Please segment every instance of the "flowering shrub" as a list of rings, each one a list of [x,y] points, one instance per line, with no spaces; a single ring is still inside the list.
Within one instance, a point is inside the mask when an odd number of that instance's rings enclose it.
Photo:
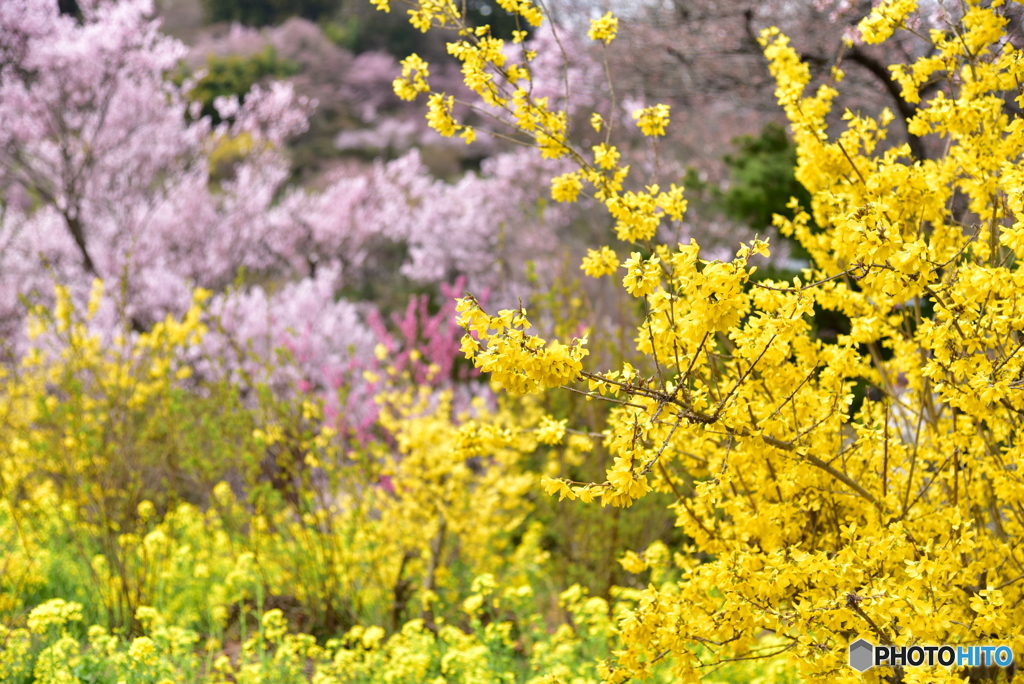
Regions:
[[[605,205],[632,256],[622,264],[622,287],[644,305],[635,332],[636,357],[608,371],[588,369],[584,336],[567,344],[527,333],[530,323],[523,309],[487,313],[469,296],[460,305],[466,356],[512,394],[565,387],[614,404],[600,436],[614,460],[598,482],[545,479],[547,493],[625,508],[656,490],[674,495],[677,521],[694,545],[673,558],[683,578],[643,590],[641,603],[619,621],[620,648],[600,669],[609,683],[646,677],[667,659],[678,681],[696,681],[704,669],[737,659],[787,654],[811,681],[858,681],[862,675],[846,668],[846,646],[858,637],[885,644],[1005,642],[1020,651],[1020,526],[1015,492],[1020,491],[1017,439],[1021,424],[1018,294],[1021,144],[1015,99],[1021,54],[1008,39],[1003,3],[968,2],[956,22],[919,37],[931,47],[928,57],[891,68],[906,101],[919,106],[908,125],[912,136],[943,135],[947,152],[935,160],[915,160],[908,146],[885,146],[889,110],[871,116],[845,111],[839,133],[826,123],[842,72],[809,94],[810,72],[786,37],[769,28],[760,37],[798,148],[797,179],[811,192],[811,203],[777,224],[810,252],[814,265],[790,281],[751,281],[756,257],[770,253],[767,242],[753,239],[724,261],[704,259],[696,241],[676,246],[658,242],[658,227],[681,220],[686,207],[682,188],[665,178],[639,179],[617,160],[611,138],[587,151],[572,142],[567,113],[530,92],[530,50],[506,52],[503,38],[464,24],[453,6],[421,2],[412,17],[423,30],[452,26],[459,34],[450,45],[479,101],[547,158],[571,159],[577,168],[552,180],[552,194],[564,202],[587,193]],[[907,26],[915,2],[882,2],[859,26],[864,43],[880,43]],[[671,108],[656,103],[634,111],[635,126],[655,144],[671,124]],[[428,93],[428,121],[444,135],[467,131],[442,93]],[[816,307],[839,312],[850,321],[850,332],[826,343],[807,323]],[[597,277],[618,271],[618,259],[601,250],[590,253],[582,268]],[[622,559],[627,571],[646,573],[660,556],[651,550]],[[608,15],[592,21],[591,39],[611,43],[618,28]],[[541,8],[525,1],[513,8],[531,26],[542,22]],[[929,681],[960,681],[961,672],[935,668],[923,676]],[[766,630],[781,639],[767,653],[757,641]],[[925,103],[919,88],[927,82],[942,82]],[[908,681],[918,675],[883,668],[882,675]],[[854,404],[857,385],[872,387],[863,403]]]

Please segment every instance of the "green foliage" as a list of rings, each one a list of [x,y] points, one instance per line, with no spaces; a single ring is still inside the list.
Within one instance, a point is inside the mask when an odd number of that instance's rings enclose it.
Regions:
[[[359,6],[346,9],[338,15],[322,23],[325,35],[339,46],[357,53],[372,51],[383,51],[402,58],[413,52],[423,55],[429,59],[445,58],[444,43],[432,35],[426,35],[412,27],[401,12],[379,13],[368,6]]]
[[[404,12],[396,10],[387,13],[376,11],[366,2],[355,6],[346,7],[330,18],[324,18],[321,22],[325,35],[337,45],[358,53],[369,51],[383,51],[402,59],[412,53],[419,54],[429,61],[450,61],[444,42],[431,32],[426,34],[411,26]],[[489,25],[495,35],[508,35],[514,30],[520,29],[532,34],[532,27],[524,22],[517,22],[517,17],[504,9],[494,0],[469,0],[465,5],[468,24],[475,26]]]
[[[206,67],[207,74],[195,85],[190,94],[193,99],[203,102],[202,115],[211,117],[215,124],[221,120],[214,106],[214,102],[217,97],[234,95],[241,98],[256,84],[265,79],[275,79],[286,78],[299,72],[299,65],[289,60],[279,59],[273,47],[268,45],[263,51],[250,57],[232,55],[224,57],[209,55]],[[186,77],[184,68],[177,78],[179,83]]]
[[[467,23],[475,26],[490,25],[493,34],[503,36],[510,35],[513,30],[527,30],[532,34],[532,28],[527,22],[520,20],[518,16],[505,10],[494,0],[468,0],[466,7]]]
[[[773,214],[779,214],[791,219],[794,215],[793,210],[788,207],[791,198],[796,197],[802,206],[809,206],[810,197],[807,191],[795,178],[794,171],[796,164],[796,147],[789,139],[784,128],[776,124],[767,124],[758,136],[742,136],[732,140],[737,152],[723,159],[729,170],[730,182],[728,189],[715,192],[717,203],[725,215],[759,230],[771,225]]]
[[[296,16],[311,20],[317,20],[336,13],[341,5],[341,0],[201,0],[207,22],[231,21],[258,27],[280,23],[290,17]]]

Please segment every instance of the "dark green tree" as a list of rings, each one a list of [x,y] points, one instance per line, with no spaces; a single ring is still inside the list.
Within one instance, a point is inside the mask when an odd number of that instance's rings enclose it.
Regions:
[[[296,16],[315,21],[334,15],[340,8],[341,0],[201,0],[207,22],[234,21],[250,26],[258,27],[280,23],[290,17]]]
[[[250,57],[234,56],[219,57],[211,55],[208,59],[206,67],[208,73],[195,85],[190,94],[192,98],[203,102],[202,114],[211,117],[215,123],[220,123],[220,118],[213,104],[216,97],[235,95],[242,97],[257,83],[265,79],[279,79],[294,75],[298,72],[300,66],[288,60],[279,59],[273,47],[268,45],[262,52]],[[183,70],[179,76],[179,82],[186,75]]]
[[[810,207],[810,197],[807,190],[795,179],[796,149],[782,126],[771,123],[766,125],[758,136],[742,136],[732,140],[737,152],[722,158],[729,170],[730,182],[726,190],[719,190],[715,193],[718,206],[726,216],[760,230],[772,224],[772,214],[780,214],[792,219],[793,211],[787,207],[791,197],[796,197],[802,206]]]
[[[323,23],[325,33],[337,44],[355,52],[384,51],[401,59],[414,52],[431,62],[450,60],[445,44],[447,38],[443,35],[424,34],[412,26],[403,12],[393,10],[388,13],[377,11],[367,3],[347,3],[335,17]],[[503,9],[495,0],[467,0],[465,6],[467,21],[474,26],[490,25],[493,35],[509,39],[513,30],[526,30],[532,34],[532,27],[517,21],[517,17]]]

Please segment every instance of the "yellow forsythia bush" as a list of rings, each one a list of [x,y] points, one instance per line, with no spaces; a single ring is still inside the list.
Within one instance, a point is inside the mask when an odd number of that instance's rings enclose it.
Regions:
[[[613,458],[603,481],[544,480],[546,492],[592,505],[626,507],[653,491],[666,493],[691,546],[672,550],[671,562],[682,574],[678,581],[649,585],[619,622],[616,654],[600,668],[605,682],[644,680],[655,666],[669,663],[677,681],[693,681],[722,662],[778,654],[798,666],[807,681],[961,681],[969,672],[958,667],[888,668],[862,675],[847,666],[847,646],[859,637],[880,645],[1002,644],[1024,654],[1024,479],[1024,316],[1021,305],[1024,288],[1024,120],[1020,113],[1024,63],[1003,2],[966,1],[957,24],[921,36],[927,57],[891,68],[906,101],[916,105],[908,130],[942,152],[932,159],[913,159],[909,146],[885,143],[892,113],[843,113],[839,126],[829,126],[841,71],[812,91],[810,71],[778,29],[765,30],[760,39],[798,150],[797,178],[813,196],[809,207],[793,206],[795,219],[775,218],[780,230],[801,242],[813,264],[791,280],[754,280],[755,260],[771,249],[762,239],[740,247],[729,262],[703,260],[698,243],[674,245],[658,242],[658,227],[677,227],[687,206],[677,179],[637,180],[609,142],[587,151],[570,137],[568,114],[531,95],[530,53],[463,21],[455,4],[420,1],[411,12],[416,26],[456,28],[449,52],[462,61],[466,84],[490,112],[547,158],[567,158],[578,168],[552,180],[553,198],[571,202],[585,194],[606,207],[623,246],[594,246],[581,267],[590,276],[612,275],[641,303],[632,361],[611,369],[588,368],[586,338],[548,342],[531,331],[526,310],[487,312],[470,296],[459,304],[466,355],[511,394],[535,393],[564,385],[614,404],[601,436]],[[860,25],[863,41],[878,44],[904,29],[917,3],[885,1]],[[456,118],[450,97],[418,82],[416,91],[428,92],[428,121],[443,135],[473,132]],[[633,114],[642,135],[657,138],[672,124],[668,106],[655,104]],[[816,308],[848,318],[850,331],[826,342],[810,324]],[[628,571],[645,574],[666,555],[638,549],[621,560]],[[544,19],[539,3],[500,3],[533,27]],[[618,27],[607,16],[594,21],[591,38],[609,43]]]

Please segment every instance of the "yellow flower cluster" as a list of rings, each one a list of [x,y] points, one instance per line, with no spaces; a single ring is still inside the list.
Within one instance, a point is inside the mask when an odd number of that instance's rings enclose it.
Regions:
[[[37,634],[43,634],[52,628],[63,628],[67,622],[82,621],[82,605],[74,602],[67,602],[62,599],[52,599],[32,609],[28,617],[27,626],[30,631]]]
[[[560,202],[575,202],[583,188],[583,185],[578,172],[570,172],[553,178],[551,182],[551,189],[552,198]]]
[[[531,327],[524,310],[503,310],[493,317],[487,314],[471,296],[460,300],[457,309],[459,316],[458,322],[467,332],[462,339],[462,351],[483,371],[491,374],[492,379],[503,388],[513,394],[536,393],[548,388],[557,387],[576,380],[582,368],[582,360],[590,353],[586,348],[587,337],[575,338],[567,345],[554,340],[550,343],[539,337],[524,332]]]
[[[611,12],[607,12],[599,18],[591,20],[590,28],[588,32],[588,36],[591,40],[598,41],[602,41],[608,45],[616,36],[618,29],[618,20]]]
[[[633,117],[637,122],[637,126],[645,136],[655,137],[665,135],[665,130],[669,122],[669,115],[670,109],[669,105],[663,104],[658,104],[653,106],[637,110],[633,113]]]
[[[417,29],[425,33],[433,27],[443,28],[451,25],[455,19],[460,18],[459,8],[453,0],[415,0],[412,9],[407,10],[410,23]],[[389,11],[389,5],[377,5],[377,10]]]
[[[619,267],[620,262],[615,252],[606,246],[598,250],[588,249],[587,256],[583,258],[580,268],[587,275],[595,278],[615,273]]]
[[[629,294],[635,297],[643,297],[653,293],[660,284],[662,275],[660,260],[657,256],[644,260],[639,252],[633,252],[630,257],[623,265],[627,272],[622,282],[624,287]]]
[[[543,22],[544,16],[538,5],[528,0],[497,0],[497,4],[508,13],[522,17],[531,27],[538,27]]]
[[[620,240],[631,242],[647,242],[654,238],[663,218],[667,216],[672,220],[681,221],[687,207],[687,201],[683,196],[683,188],[672,184],[668,192],[663,192],[658,185],[649,186],[643,191],[629,191],[621,194],[615,193],[606,199],[605,203],[609,212],[616,220],[615,231]]]
[[[429,97],[427,105],[428,109],[427,116],[428,124],[442,135],[450,137],[460,129],[452,114],[452,110],[454,106],[454,97],[450,96],[446,97],[438,93],[432,93]]]
[[[883,0],[874,7],[869,15],[857,25],[864,43],[873,44],[879,44],[890,38],[896,29],[903,27],[904,20],[912,13],[917,10],[917,0]]]
[[[617,167],[620,156],[618,149],[614,146],[610,146],[603,143],[593,147],[595,164],[602,169],[611,169]]]
[[[537,438],[541,443],[551,445],[559,444],[562,440],[566,432],[567,419],[560,420],[556,420],[548,416],[542,418],[537,430]]]
[[[402,76],[393,82],[394,91],[403,100],[414,100],[419,93],[429,92],[430,88],[426,79],[429,75],[429,65],[414,53],[401,61],[402,71]]]

